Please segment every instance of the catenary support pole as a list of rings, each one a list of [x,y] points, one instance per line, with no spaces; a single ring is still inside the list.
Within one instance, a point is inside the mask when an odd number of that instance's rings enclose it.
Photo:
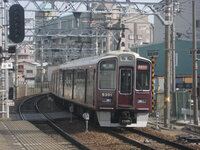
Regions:
[[[16,48],[15,57],[15,99],[17,99],[18,95],[17,96],[18,88],[18,51]]]
[[[194,103],[194,124],[198,125],[198,104],[197,89],[197,75],[198,67],[197,52],[197,48],[196,33],[196,0],[193,0],[192,4],[193,10],[193,81],[192,92]]]
[[[43,93],[43,80],[44,76],[43,71],[43,53],[44,49],[43,51],[44,47],[44,40],[42,37],[41,42],[41,47],[42,45],[41,54],[41,93]]]
[[[7,27],[8,22],[7,7],[6,1],[2,1],[3,11],[3,35],[2,33],[3,37],[3,63],[7,63],[7,57],[8,43],[7,45],[8,41],[8,25]],[[8,100],[8,96],[9,82],[9,78],[8,69],[3,69],[2,74],[3,72],[3,77],[2,84],[3,88],[2,103],[2,118],[6,117],[5,116],[6,109],[5,106],[6,105],[5,100]]]
[[[170,41],[170,23],[167,23],[165,26],[165,74],[164,91],[164,126],[167,128],[169,128],[170,124],[170,50],[171,46]],[[165,18],[166,22],[171,22],[171,13],[172,9],[171,6],[172,2],[171,0],[166,0]]]
[[[175,117],[176,115],[176,101],[175,97],[176,87],[176,67],[175,62],[176,58],[175,45],[175,24],[174,20],[175,14],[174,15],[175,11],[175,6],[173,3],[173,5],[172,18],[173,16],[172,21],[173,21],[171,27],[171,43],[172,55],[171,53],[172,57],[171,57],[172,59],[171,63],[172,61],[171,67],[172,65],[172,89],[171,91],[172,99],[174,107],[173,106],[174,110],[173,108],[174,114]],[[171,2],[174,3],[174,1]]]

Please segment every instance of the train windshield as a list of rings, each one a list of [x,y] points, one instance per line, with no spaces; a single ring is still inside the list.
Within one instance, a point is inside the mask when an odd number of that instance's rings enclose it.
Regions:
[[[122,93],[127,94],[131,94],[132,92],[132,69],[121,69],[121,82],[120,86],[121,84],[120,91]]]
[[[106,61],[102,61],[100,64],[99,79],[99,88],[102,89],[115,89],[116,87],[116,61],[114,60],[104,60]]]
[[[139,90],[149,90],[150,88],[150,64],[147,62],[143,62],[145,61],[138,60],[137,62],[137,66],[136,81],[136,89]]]

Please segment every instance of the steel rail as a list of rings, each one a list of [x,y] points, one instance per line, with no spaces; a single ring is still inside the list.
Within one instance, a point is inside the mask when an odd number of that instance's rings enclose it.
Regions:
[[[105,131],[107,132],[111,135],[118,138],[118,139],[130,144],[134,146],[138,147],[142,149],[149,150],[157,150],[149,146],[138,141],[124,136],[117,133],[113,131]]]
[[[67,140],[69,141],[76,146],[82,150],[91,150],[91,149],[80,142],[71,136],[61,128],[56,125],[57,124],[53,123],[53,120],[49,118],[50,117],[40,111],[38,104],[42,99],[43,101],[43,98],[40,98],[35,104],[35,106],[36,110],[46,118],[49,125],[63,137]]]
[[[19,115],[21,119],[21,120],[25,120],[25,118],[22,112],[22,108],[24,104],[24,100],[21,104],[20,102],[19,108],[18,106]]]
[[[36,99],[34,103],[33,102],[36,111],[40,113],[45,119],[46,117],[46,121],[53,129],[67,140],[73,144],[71,145],[74,145],[82,150],[92,150],[86,146],[72,137],[62,129],[59,127],[54,123],[53,124],[53,120],[48,117],[48,116],[41,112],[38,105],[40,101],[44,99],[45,95],[43,94],[44,95],[39,95],[29,98],[25,99],[18,107],[19,113],[19,115],[22,120],[26,120],[25,115],[23,113],[23,107],[25,103],[31,100]]]
[[[179,149],[196,150],[194,148],[183,145],[172,141],[166,140],[168,139],[164,139],[160,137],[154,135],[141,131],[137,129],[131,128],[126,128],[127,131],[128,129],[128,131],[136,133],[140,135],[145,136],[152,139],[165,144],[175,147]]]
[[[22,111],[22,107],[23,107],[25,102],[29,101],[34,97],[31,97],[26,99],[21,103],[19,104],[18,109],[19,115],[22,120],[26,120],[25,117],[25,116]]]
[[[22,103],[19,104],[18,108],[18,112],[21,119],[22,120],[26,120],[25,117],[24,112],[23,114],[23,109],[22,109],[24,105],[24,103],[25,103],[35,98],[37,98],[41,96],[45,96],[43,95],[34,95],[36,96],[32,96],[24,99]]]

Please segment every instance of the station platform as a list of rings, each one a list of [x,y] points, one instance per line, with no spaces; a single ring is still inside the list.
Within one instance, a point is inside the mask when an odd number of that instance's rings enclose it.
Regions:
[[[0,120],[0,150],[63,150],[68,148],[58,144],[56,141],[46,134],[41,131],[36,127],[29,122],[27,121],[22,121]]]

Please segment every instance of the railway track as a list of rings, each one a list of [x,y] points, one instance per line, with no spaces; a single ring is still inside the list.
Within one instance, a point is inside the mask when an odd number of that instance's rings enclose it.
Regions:
[[[91,149],[87,147],[89,146],[92,149],[103,149],[101,148],[112,150],[113,148],[111,143],[114,141],[117,141],[117,143],[120,147],[119,149],[125,145],[131,148],[132,149],[138,149],[136,148],[143,149],[153,150],[160,149],[183,149],[192,150],[196,148],[194,148],[183,145],[155,136],[151,134],[143,133],[141,131],[131,128],[116,128],[111,130],[110,128],[102,128],[92,125],[94,129],[95,130],[91,129],[91,131],[86,134],[85,134],[83,129],[84,127],[82,126],[76,129],[77,121],[74,125],[72,124],[71,123],[69,129],[66,124],[64,125],[58,121],[50,118],[52,117],[42,112],[39,107],[40,102],[47,104],[46,103],[48,102],[42,101],[45,97],[36,97],[38,98],[28,99],[24,102],[22,104],[19,109],[20,110],[21,108],[21,114],[25,117],[21,117],[26,119],[26,113],[36,113],[40,114],[41,118],[46,118],[45,121],[50,126],[66,139],[72,143],[74,145],[78,145],[76,146],[80,149]],[[91,140],[87,140],[91,138],[89,137],[97,138],[95,139],[102,141],[102,146],[104,143],[104,147],[99,145],[99,141],[98,142]],[[109,142],[100,138],[102,134],[109,139],[109,138],[113,139],[112,142]],[[71,132],[72,129],[75,130],[81,134],[81,136],[74,135]],[[83,121],[78,120],[80,122],[84,125]],[[66,123],[66,119],[62,121]],[[24,105],[29,105],[27,103],[32,106],[26,106]],[[32,112],[31,109],[35,109]],[[85,137],[85,139],[83,138],[79,138],[81,137]],[[29,109],[24,109],[27,108]],[[82,142],[77,142],[80,141]]]
[[[184,145],[171,141],[168,140],[151,134],[144,132],[135,128],[125,128],[123,129],[125,132],[121,134],[117,134],[121,132],[117,131],[111,133],[123,140],[128,142],[129,143],[135,143],[139,146],[138,147],[142,148],[154,150],[155,149],[175,149],[188,150],[192,150],[196,149],[185,145]],[[126,132],[127,131],[129,132]]]
[[[19,104],[18,109],[19,115],[22,120],[29,120],[29,115],[32,114],[38,114],[38,113],[35,108],[36,103],[38,102],[39,98],[41,98],[41,96],[35,96],[27,98],[24,100],[24,101]],[[38,120],[42,120],[45,118],[38,118]],[[33,116],[34,115],[30,116],[33,117]]]
[[[184,135],[193,136],[197,138],[198,138],[199,144],[200,142],[200,134],[199,133],[194,131],[190,129],[191,128],[186,125],[188,124],[180,124],[182,123],[176,125],[179,126],[180,129],[179,129],[182,133],[180,134]],[[155,129],[156,127],[156,123],[150,122],[148,122],[148,127]],[[165,128],[161,127],[159,127],[160,129],[165,130]],[[165,124],[163,122],[159,122],[159,124]]]
[[[128,143],[142,149],[149,150],[157,150],[148,145],[144,144],[143,143],[138,141],[134,139],[129,138],[118,133],[113,131],[109,131],[109,135],[110,134],[115,137],[126,143]]]
[[[196,149],[185,145],[184,145],[171,141],[165,139],[148,133],[144,132],[134,128],[121,128],[119,129],[115,129],[111,131],[108,130],[104,131],[114,136],[127,143],[135,145],[139,148],[144,149],[152,150],[163,149],[168,149],[175,150],[173,149],[190,150],[194,150]]]
[[[62,129],[55,124],[48,116],[41,112],[38,105],[40,101],[46,97],[46,95],[40,95],[42,96],[32,97],[27,99],[20,104],[18,109],[19,111],[20,118],[23,120],[28,120],[27,114],[32,114],[37,113],[42,118],[38,119],[38,122],[45,121],[50,126],[58,133],[64,138],[72,144],[68,146],[73,149],[77,149],[86,150],[90,150],[90,148],[89,148],[80,142],[75,139]],[[36,124],[36,121],[35,122]]]
[[[133,133],[136,133],[140,135],[144,136],[155,141],[157,141],[166,145],[168,145],[175,148],[181,149],[194,150],[194,148],[181,144],[178,143],[173,141],[168,140],[164,138],[162,138],[158,136],[153,135],[146,132],[144,132],[135,128],[127,128],[125,129]]]

